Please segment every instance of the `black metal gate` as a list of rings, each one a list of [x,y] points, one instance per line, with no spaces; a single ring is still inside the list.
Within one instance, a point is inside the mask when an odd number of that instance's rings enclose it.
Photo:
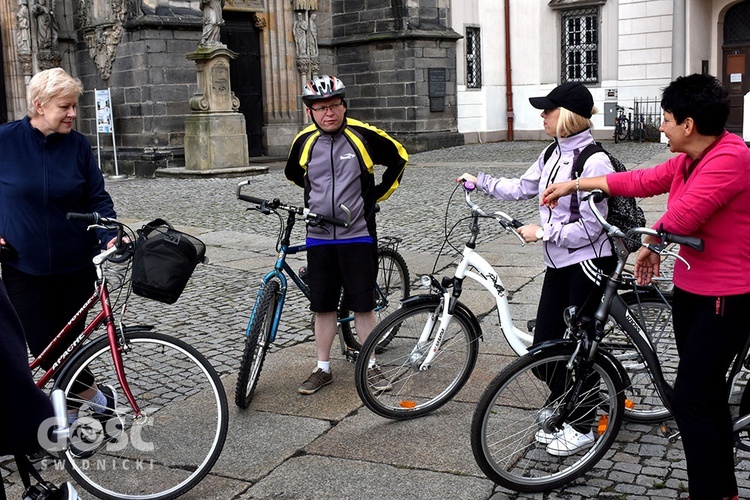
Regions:
[[[237,58],[230,63],[231,81],[232,90],[240,102],[239,112],[245,116],[247,131],[249,157],[264,156],[262,136],[264,122],[263,117],[262,86],[260,52],[260,38],[258,29],[254,25],[254,17],[253,13],[223,11],[225,24],[221,31],[221,41],[231,50],[239,54]]]

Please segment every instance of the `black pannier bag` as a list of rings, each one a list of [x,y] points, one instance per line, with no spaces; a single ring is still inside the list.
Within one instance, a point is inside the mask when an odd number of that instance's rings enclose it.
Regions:
[[[205,246],[203,242],[192,236],[174,229],[172,225],[162,219],[156,219],[137,230],[138,235],[135,245],[132,278],[132,289],[135,294],[169,304],[176,302],[184,289],[197,264],[205,261]]]

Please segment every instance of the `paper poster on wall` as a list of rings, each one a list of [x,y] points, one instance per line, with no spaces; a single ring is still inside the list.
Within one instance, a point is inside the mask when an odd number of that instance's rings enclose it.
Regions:
[[[741,83],[742,81],[742,74],[740,73],[734,73],[730,74],[730,82],[733,83]]]

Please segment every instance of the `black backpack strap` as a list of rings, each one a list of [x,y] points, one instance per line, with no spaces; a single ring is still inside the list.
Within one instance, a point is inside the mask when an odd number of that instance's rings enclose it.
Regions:
[[[543,162],[545,165],[553,153],[556,146],[556,142],[552,142],[546,149],[544,153]]]
[[[606,150],[598,143],[587,145],[582,151],[581,151],[576,159],[571,172],[571,178],[574,179],[581,176],[583,171],[584,166],[587,160],[594,154],[600,152],[604,152],[606,155]]]

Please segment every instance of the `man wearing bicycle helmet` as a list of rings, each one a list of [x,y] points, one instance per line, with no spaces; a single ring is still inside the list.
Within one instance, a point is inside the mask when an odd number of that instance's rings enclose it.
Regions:
[[[315,76],[303,86],[302,100],[306,106],[306,112],[312,123],[298,134],[292,145],[285,169],[286,178],[304,189],[305,206],[315,213],[345,220],[349,211],[351,219],[347,227],[327,225],[307,226],[308,276],[311,292],[311,309],[316,314],[314,330],[318,363],[315,370],[298,389],[301,394],[312,394],[332,382],[330,352],[337,330],[337,313],[342,286],[345,292],[343,307],[353,311],[356,331],[362,343],[375,326],[374,301],[377,266],[377,242],[375,212],[376,202],[387,199],[399,185],[409,156],[401,144],[379,129],[348,117],[344,83],[333,75]],[[390,387],[371,359],[373,373],[371,379],[376,387],[388,391]],[[375,164],[386,168],[377,182],[375,176]]]

